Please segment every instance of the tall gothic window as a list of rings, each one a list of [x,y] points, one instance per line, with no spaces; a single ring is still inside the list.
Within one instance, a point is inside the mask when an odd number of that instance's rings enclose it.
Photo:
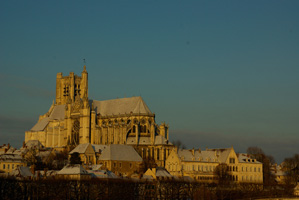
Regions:
[[[78,145],[79,143],[79,137],[80,123],[78,119],[76,119],[73,124],[71,139],[71,144],[74,145]]]

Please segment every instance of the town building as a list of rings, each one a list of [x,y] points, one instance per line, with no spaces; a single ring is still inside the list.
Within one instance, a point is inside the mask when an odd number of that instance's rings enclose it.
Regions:
[[[141,157],[132,146],[126,145],[114,144],[110,144],[112,145],[107,145],[103,150],[99,158],[99,159],[98,163],[102,165],[102,169],[106,169],[120,176],[130,176],[135,173],[140,173],[142,169],[142,163],[143,161]]]
[[[57,178],[65,179],[76,180],[89,180],[91,179],[91,175],[79,164],[74,164],[76,165],[67,165],[62,169],[58,172],[57,173]]]
[[[59,72],[56,77],[56,98],[48,112],[40,116],[38,121],[30,130],[25,132],[25,142],[32,140],[39,140],[43,146],[57,148],[69,145],[75,146],[86,143],[97,144],[124,144],[133,146],[143,158],[150,159],[154,159],[158,166],[165,166],[165,161],[173,146],[169,141],[169,127],[164,123],[158,125],[155,121],[155,114],[151,112],[147,105],[141,97],[136,97],[124,98],[100,101],[88,99],[88,74],[85,65],[80,77],[71,72],[68,76],[64,76]]]
[[[263,182],[262,163],[259,162],[251,158],[244,154],[236,154],[233,148],[221,149],[208,149],[204,150],[196,149],[198,150],[193,149],[189,150],[185,149],[179,149],[175,148],[177,149],[173,149],[166,161],[166,169],[173,175],[179,177],[189,176],[195,180],[203,182],[217,182],[219,178],[217,174],[217,168],[220,164],[225,165],[227,169],[224,171],[228,174],[229,180],[237,182],[248,182],[261,183]]]
[[[96,155],[93,147],[90,143],[86,143],[84,144],[80,144],[74,149],[70,152],[70,156],[75,153],[78,153],[83,164],[88,165],[92,165],[96,164]]]
[[[11,172],[16,169],[20,166],[26,166],[26,164],[24,160],[21,155],[10,153],[6,154],[1,154],[0,157],[0,172],[4,172],[7,173]]]

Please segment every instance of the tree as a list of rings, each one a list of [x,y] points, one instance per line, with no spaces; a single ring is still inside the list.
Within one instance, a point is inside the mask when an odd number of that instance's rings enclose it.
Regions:
[[[72,153],[70,159],[70,164],[82,164],[81,157],[80,159],[80,154],[76,152],[74,153]]]
[[[264,184],[267,185],[271,185],[275,183],[275,178],[273,174],[271,172],[271,167],[275,162],[273,156],[267,156],[261,148],[257,147],[248,147],[247,152],[251,157],[251,158],[255,159],[263,164],[263,176]]]
[[[230,175],[227,164],[223,163],[220,164],[216,167],[214,172],[218,179],[218,184],[221,185],[226,185],[230,183]]]
[[[284,162],[282,163],[283,171],[285,171],[286,175],[286,179],[285,181],[287,184],[296,185],[299,180],[299,154],[296,154],[292,157],[284,159]]]
[[[173,145],[177,147],[179,149],[184,149],[187,147],[180,141],[182,140],[175,140],[171,142],[173,143]]]

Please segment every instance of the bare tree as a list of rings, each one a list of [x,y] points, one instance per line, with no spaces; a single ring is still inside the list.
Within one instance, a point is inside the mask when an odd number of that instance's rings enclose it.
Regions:
[[[273,156],[266,155],[262,149],[258,147],[248,147],[247,152],[250,156],[263,164],[263,176],[264,184],[267,185],[271,185],[275,184],[275,178],[273,174],[271,172],[271,167],[275,162]]]
[[[179,140],[176,140],[172,141],[173,145],[177,147],[179,149],[186,149],[186,147],[182,142],[182,141],[178,139]]]

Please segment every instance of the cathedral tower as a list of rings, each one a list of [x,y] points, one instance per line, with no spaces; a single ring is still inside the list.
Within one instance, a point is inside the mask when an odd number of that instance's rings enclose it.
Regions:
[[[67,103],[69,99],[73,102],[75,101],[75,97],[78,95],[82,100],[84,96],[85,97],[88,97],[88,74],[86,70],[86,66],[85,66],[80,78],[80,76],[74,75],[74,72],[70,72],[69,76],[65,76],[63,77],[62,73],[57,73],[56,80],[56,105],[62,105]]]

